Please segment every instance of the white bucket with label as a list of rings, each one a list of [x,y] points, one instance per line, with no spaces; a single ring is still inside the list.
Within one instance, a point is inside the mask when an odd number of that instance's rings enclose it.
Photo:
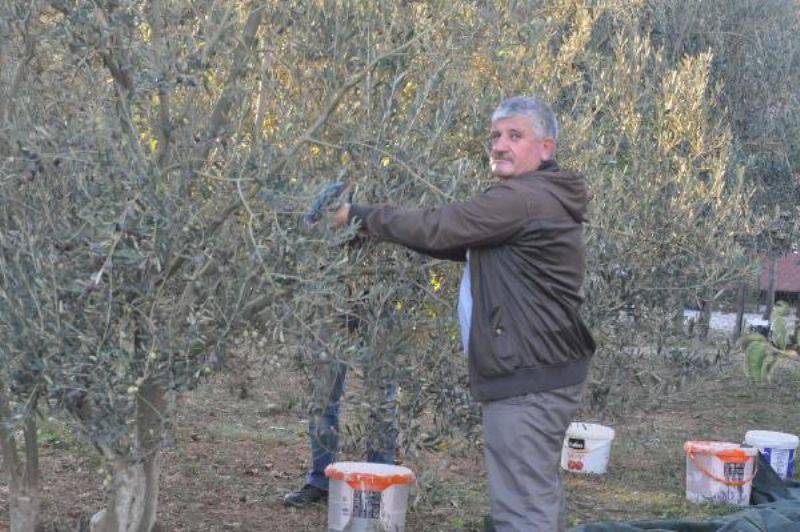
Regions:
[[[615,433],[612,428],[597,424],[577,422],[573,422],[568,427],[563,444],[561,459],[561,466],[564,470],[577,473],[592,474],[602,474],[606,472],[610,455],[611,446]]]
[[[329,480],[328,513],[328,532],[368,532],[373,531],[400,532],[404,531],[406,509],[410,487],[415,481],[414,473],[406,467],[383,464],[358,462],[338,462],[328,466],[324,471]]]
[[[775,471],[781,479],[791,479],[793,475],[795,463],[795,457],[800,439],[797,435],[771,431],[757,430],[751,430],[746,433],[745,439],[745,443],[752,446],[757,447],[765,459]]]
[[[689,441],[684,444],[686,455],[686,496],[689,501],[698,503],[707,502],[723,503],[738,506],[745,506],[749,505],[752,482],[756,472],[756,458],[758,450],[752,447],[744,447],[735,443],[711,441]]]

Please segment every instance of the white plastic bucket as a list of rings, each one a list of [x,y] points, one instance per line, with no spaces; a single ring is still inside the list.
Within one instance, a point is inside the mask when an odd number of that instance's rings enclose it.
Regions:
[[[756,457],[758,450],[752,447],[744,447],[735,443],[711,441],[689,441],[684,444],[686,455],[686,498],[692,502],[714,502],[740,506],[749,506],[752,483],[756,470]]]
[[[747,431],[745,438],[745,443],[752,446],[757,447],[766,460],[781,479],[792,478],[794,470],[796,452],[800,439],[797,435],[771,431],[757,430]]]
[[[338,462],[328,466],[324,473],[329,479],[328,515],[328,532],[364,532],[373,531],[400,532],[404,531],[406,509],[410,487],[415,481],[414,473],[406,467],[382,464],[358,462]]]
[[[573,422],[568,427],[563,444],[561,459],[561,466],[564,470],[577,473],[592,474],[604,474],[607,470],[612,441],[616,433],[612,428],[597,424],[577,422]]]

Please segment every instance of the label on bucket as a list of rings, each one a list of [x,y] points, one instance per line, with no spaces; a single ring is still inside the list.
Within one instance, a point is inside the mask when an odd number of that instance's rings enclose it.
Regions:
[[[569,438],[568,441],[568,447],[572,449],[576,449],[581,450],[585,449],[585,441],[584,439],[576,438]]]
[[[570,472],[586,474],[605,474],[607,467],[610,453],[611,439],[586,437],[579,433],[577,434],[567,434],[563,442],[560,465],[562,469]]]
[[[742,446],[728,442],[704,441],[687,441],[684,446],[686,453],[686,497],[691,502],[712,502],[743,506],[749,505],[753,477],[755,473],[755,458],[759,452],[754,448]]]
[[[574,456],[567,460],[567,470],[571,471],[581,472],[584,468],[584,464],[583,460],[579,457]]]
[[[356,518],[371,519],[380,519],[381,497],[381,492],[354,490],[353,496],[352,516]]]
[[[744,480],[745,467],[746,463],[734,463],[724,462],[724,477],[726,481],[733,482],[740,482]]]
[[[770,448],[768,447],[761,450],[761,453],[772,468],[778,475],[782,479],[793,478],[795,462],[795,449],[788,449]]]

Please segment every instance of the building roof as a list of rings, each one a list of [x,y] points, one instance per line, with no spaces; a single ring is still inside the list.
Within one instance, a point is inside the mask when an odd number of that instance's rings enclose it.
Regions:
[[[800,253],[794,253],[781,258],[776,262],[775,273],[775,291],[780,292],[800,292]],[[767,290],[768,286],[769,267],[769,263],[766,261],[762,269],[759,283],[760,289]]]

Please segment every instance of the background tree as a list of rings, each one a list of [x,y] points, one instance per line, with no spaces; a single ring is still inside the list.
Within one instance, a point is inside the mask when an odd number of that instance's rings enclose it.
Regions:
[[[793,219],[796,206],[799,202],[797,140],[799,132],[797,80],[800,57],[796,41],[798,18],[797,3],[790,0],[771,0],[764,2],[737,0],[723,4],[711,1],[651,2],[647,7],[653,23],[653,40],[674,58],[707,50],[713,51],[713,62],[710,74],[713,83],[720,87],[719,101],[730,124],[732,136],[732,163],[744,169],[756,195],[751,205],[752,210],[774,220],[776,225],[770,230],[761,234],[753,249],[754,261],[763,263],[764,268],[771,269],[770,263],[792,250],[790,240],[797,241],[797,234],[790,236],[791,230],[785,221]],[[775,294],[768,290],[764,320],[771,315]]]

